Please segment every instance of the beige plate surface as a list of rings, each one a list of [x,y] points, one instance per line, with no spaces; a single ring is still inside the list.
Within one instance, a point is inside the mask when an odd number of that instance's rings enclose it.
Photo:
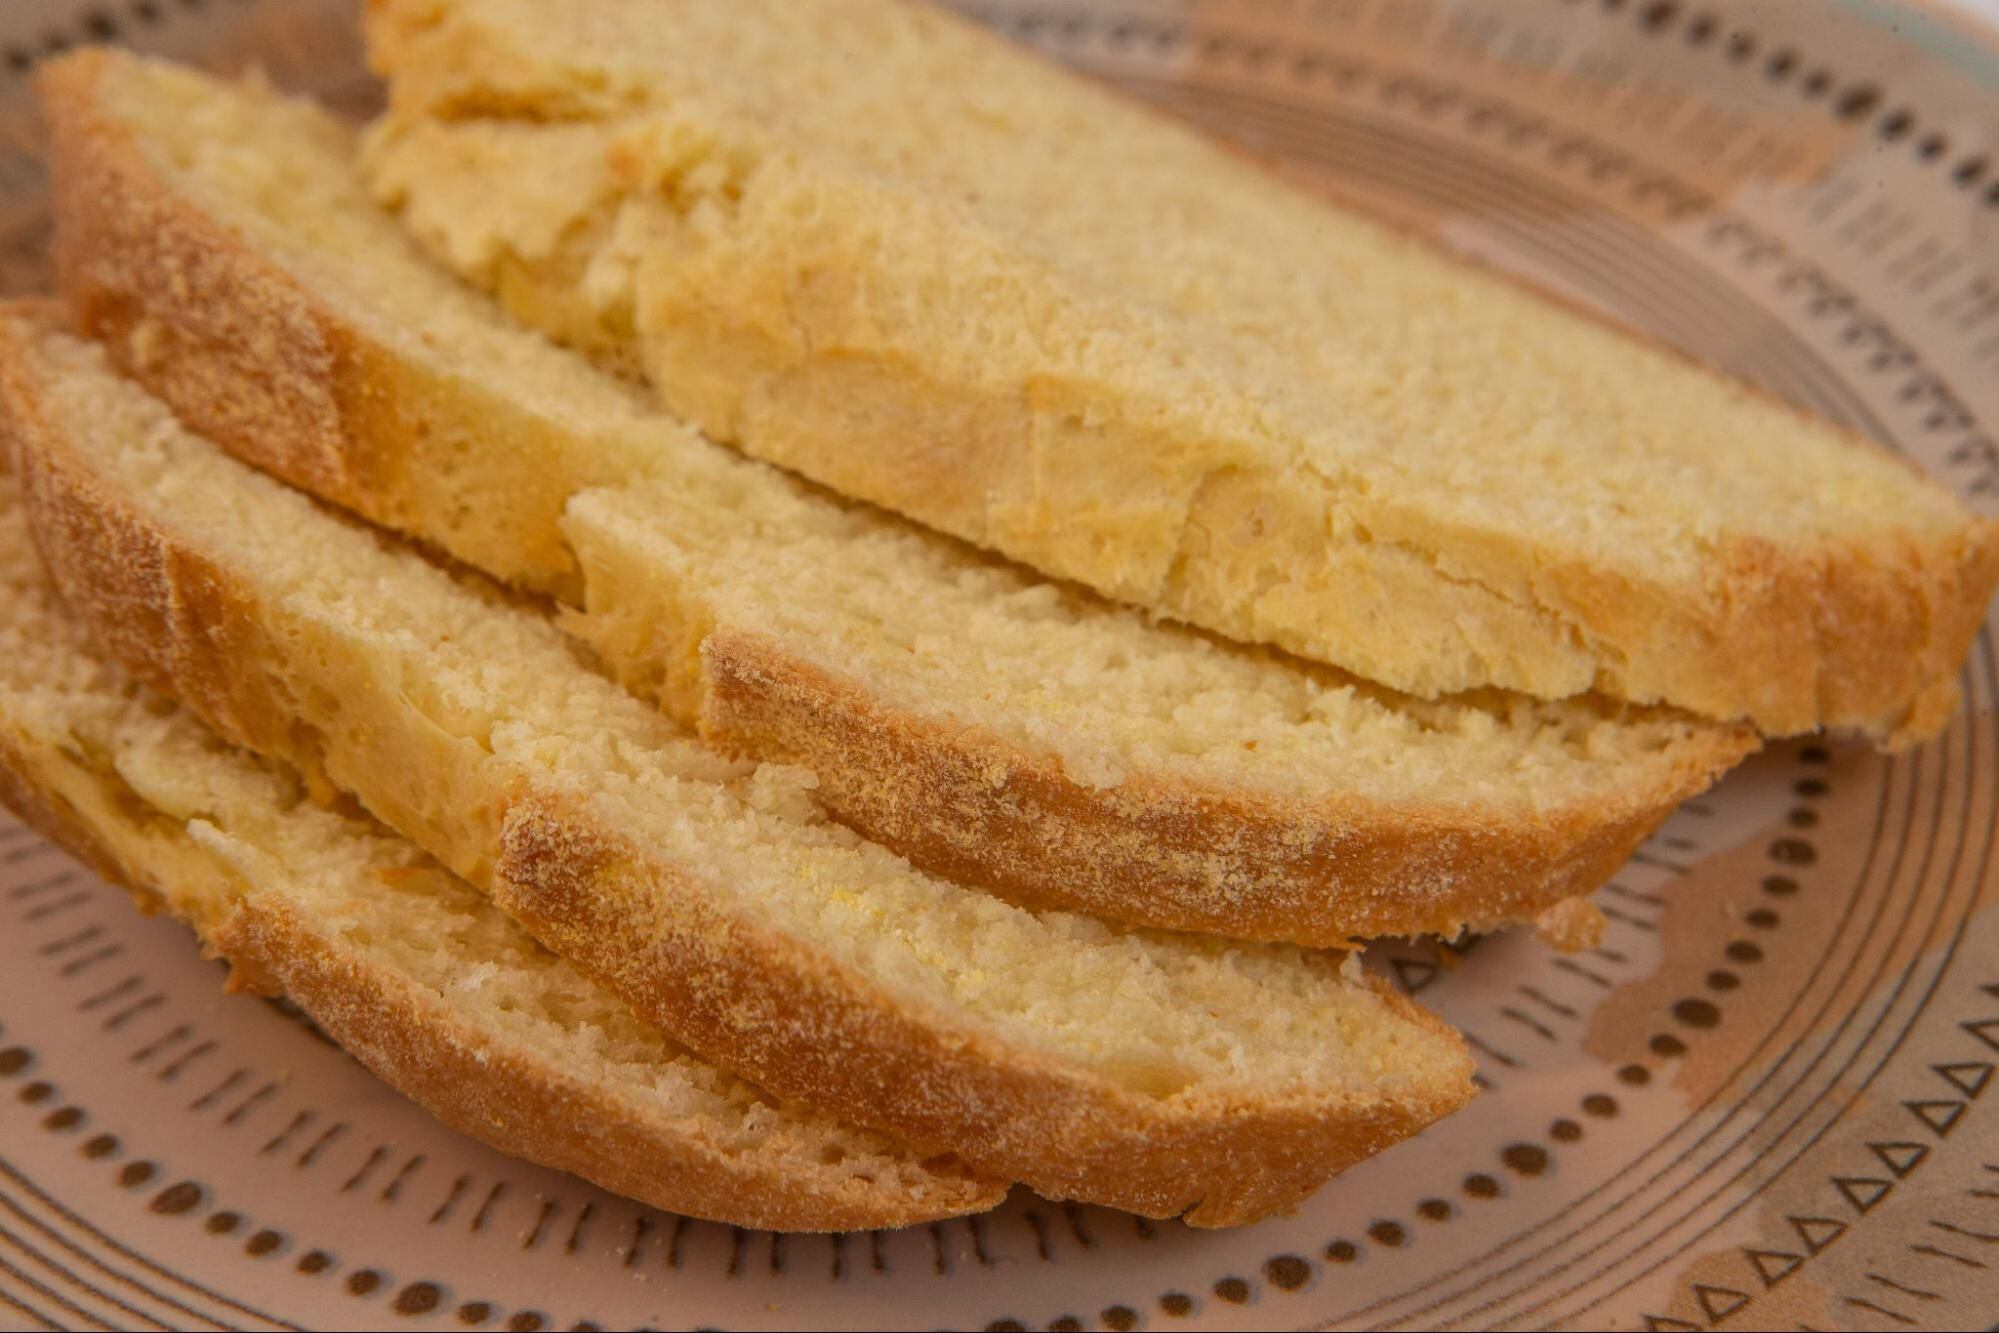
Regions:
[[[992,1217],[893,1234],[784,1239],[665,1217],[448,1135],[275,1005],[229,997],[177,927],[145,919],[20,827],[0,826],[0,1327],[1254,1327],[1985,1328],[1999,1317],[1999,733],[1999,666],[1988,629],[1967,664],[1966,707],[1945,739],[1896,760],[1838,746],[1779,746],[1676,817],[1599,899],[1611,922],[1602,948],[1568,959],[1511,936],[1450,956],[1432,942],[1378,951],[1373,963],[1467,1031],[1488,1088],[1476,1109],[1353,1171],[1293,1219],[1216,1235],[1017,1196]],[[1328,187],[1732,369],[1912,456],[1989,513],[1999,499],[1999,53],[1942,17],[1870,0],[1772,0],[1710,5],[1590,0],[993,0],[965,7],[1006,32],[1217,129]],[[360,113],[371,103],[342,0],[15,0],[0,14],[0,287],[38,286],[46,228],[23,72],[44,52],[83,40],[122,40],[229,69],[253,63]]]

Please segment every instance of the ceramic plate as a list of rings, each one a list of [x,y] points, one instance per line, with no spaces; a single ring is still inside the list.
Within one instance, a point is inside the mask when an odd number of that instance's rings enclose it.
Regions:
[[[890,1233],[785,1238],[666,1216],[456,1138],[378,1083],[282,1005],[228,996],[179,926],[147,918],[19,826],[0,827],[0,1326],[77,1328],[1178,1327],[1986,1328],[1999,1314],[1999,875],[1992,860],[1999,813],[1998,665],[1989,627],[1965,666],[1965,705],[1943,739],[1894,758],[1839,744],[1778,744],[1678,814],[1596,898],[1611,923],[1600,948],[1565,958],[1519,932],[1452,952],[1431,941],[1376,950],[1372,964],[1462,1029],[1478,1053],[1484,1093],[1473,1109],[1349,1172],[1290,1219],[1208,1234],[1017,1193],[991,1216]],[[1302,179],[1729,369],[1898,451],[1992,514],[1999,502],[1999,51],[1954,19],[1868,0],[1709,4],[1540,0],[1246,0],[989,2],[964,7],[1005,34],[1241,143]],[[124,42],[231,70],[255,64],[360,116],[376,95],[358,60],[349,5],[328,0],[15,0],[0,13],[0,271],[13,291],[41,286],[47,231],[27,77],[37,58],[77,42]]]

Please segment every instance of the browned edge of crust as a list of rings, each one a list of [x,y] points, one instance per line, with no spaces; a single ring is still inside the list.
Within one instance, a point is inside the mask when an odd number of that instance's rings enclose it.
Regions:
[[[1927,536],[1895,531],[1864,542],[1827,542],[1792,551],[1749,537],[1718,545],[1701,592],[1692,599],[1572,560],[1537,568],[1534,575],[1554,596],[1536,607],[1562,622],[1549,632],[1578,636],[1596,661],[1596,688],[1641,702],[1664,701],[1719,720],[1750,719],[1767,735],[1796,735],[1827,728],[1860,733],[1893,750],[1940,733],[1956,704],[1958,671],[1999,584],[1999,522],[1965,513],[1955,531]],[[948,510],[938,487],[924,493],[930,508],[859,485],[839,442],[853,435],[844,423],[831,437],[811,426],[793,433],[781,449],[746,439],[734,441],[750,451],[976,540],[984,512]],[[1408,229],[1378,220],[1365,206],[1354,209],[1448,265],[1478,272],[1593,324],[1621,334],[1713,380],[1745,388],[1759,400],[1780,402],[1766,391],[1517,275],[1506,274]],[[397,53],[424,45],[436,17],[407,18],[392,4],[372,0],[369,49],[371,64],[391,78],[391,105],[399,105]],[[1220,146],[1226,155],[1307,198],[1311,192],[1255,154],[1091,79],[1098,92],[1137,109],[1154,123]],[[910,364],[874,365],[877,378],[986,422],[1013,402],[966,402]],[[730,345],[738,374],[761,338],[748,326],[713,324],[676,349],[675,363],[694,367],[711,346]],[[973,475],[991,450],[939,452],[957,433],[943,429],[925,434],[906,471],[915,477],[917,456],[949,472]],[[1184,596],[1159,609],[1230,633],[1230,611]],[[1119,594],[1083,568],[1058,568],[1061,557],[1017,539],[1007,553]],[[541,299],[560,309],[552,291],[536,292],[539,277],[516,264],[509,266],[514,310]],[[1274,630],[1271,641],[1307,656],[1327,657],[1328,648],[1307,625]],[[510,103],[503,88],[432,108],[444,116]],[[936,10],[934,14],[999,49],[1021,50],[977,24]],[[1857,447],[1880,453],[1879,446],[1834,423],[1820,423]],[[763,366],[786,364],[798,349],[764,349]],[[871,416],[865,394],[848,387],[856,421]],[[425,71],[435,57],[424,53],[406,64]],[[1791,416],[1820,421],[1795,405],[1781,404]],[[436,48],[462,56],[462,38]],[[848,351],[842,364],[857,368],[864,360]]]
[[[1183,1213],[1193,1226],[1234,1226],[1293,1208],[1333,1173],[1415,1132],[1470,1099],[1468,1057],[1457,1076],[1399,1098],[1324,1090],[1184,1089],[1156,1098],[1065,1072],[983,1033],[943,1029],[846,974],[805,945],[698,901],[666,930],[622,906],[656,896],[670,870],[634,851],[622,836],[580,820],[561,798],[532,797],[509,812],[496,897],[539,936],[698,1049],[727,1053],[724,1063],[785,1094],[892,1128],[917,1142],[949,1143],[976,1166],[1016,1175],[1049,1198],[1080,1198],[1159,1218]],[[1455,1033],[1408,1001],[1378,990],[1388,1012],[1463,1050]]]
[[[177,698],[228,740],[285,761],[312,777],[318,774],[317,751],[270,694],[233,666],[262,654],[264,634],[241,591],[209,561],[151,525],[75,456],[68,443],[44,415],[32,357],[7,317],[21,311],[0,306],[0,443],[20,484],[26,521],[48,576],[67,607],[87,625],[93,640],[143,682]]]
[[[59,287],[81,329],[103,339],[128,373],[181,385],[174,406],[203,408],[194,424],[261,469],[340,504],[355,499],[339,431],[337,406],[327,389],[336,355],[309,302],[286,275],[164,187],[121,122],[98,108],[98,85],[137,57],[107,49],[86,49],[39,66],[35,80],[51,135],[52,207],[57,222],[53,252]]]
[[[1550,903],[1597,887],[1677,801],[1698,791],[1742,751],[1722,747],[1674,785],[1528,824],[1453,812],[1390,810],[1354,799],[1307,803],[1224,789],[1205,791],[1166,775],[1139,773],[1114,792],[1074,782],[1056,760],[916,711],[894,709],[802,660],[724,633],[708,641],[704,726],[715,743],[761,758],[806,763],[821,775],[821,792],[842,818],[931,871],[1033,905],[1074,909],[1141,924],[1328,946],[1357,937],[1482,928],[1530,920]],[[74,316],[128,372],[165,397],[190,424],[254,466],[372,519],[392,523],[403,505],[385,490],[426,484],[403,466],[415,453],[409,418],[383,403],[369,366],[394,360],[275,265],[157,177],[120,122],[95,108],[95,84],[115,57],[94,51],[51,63],[40,77],[55,138],[59,269]]]
[[[528,790],[510,795],[495,898],[540,938],[684,1044],[774,1092],[921,1144],[949,1148],[977,1169],[1026,1182],[1043,1191],[1165,1217],[1191,1208],[1195,1225],[1231,1225],[1291,1207],[1336,1170],[1411,1133],[1470,1098],[1470,1062],[1456,1036],[1431,1019],[1423,1028],[1456,1048],[1457,1068],[1399,1097],[1315,1088],[1268,1092],[1240,1085],[1152,1099],[1056,1057],[1013,1046],[904,1005],[868,978],[720,906],[691,870],[638,847],[568,796]],[[38,545],[66,599],[117,656],[240,744],[316,766],[317,737],[289,723],[282,683],[264,664],[283,658],[253,597],[219,567],[108,488],[39,415],[26,349],[0,324],[0,407]]]
[[[846,1189],[814,1190],[806,1173],[786,1174],[783,1159],[759,1161],[755,1152],[735,1153],[709,1140],[704,1128],[659,1124],[602,1089],[472,1031],[423,989],[374,969],[279,902],[252,899],[216,932],[216,947],[271,977],[337,1041],[374,1072],[451,1127],[516,1156],[582,1176],[603,1187],[671,1212],[752,1228],[792,1231],[833,1231],[895,1227],[986,1210],[1005,1198],[1005,1186],[973,1177],[934,1173],[922,1193],[870,1188],[850,1179]]]
[[[420,515],[441,502],[417,487],[428,426],[422,405],[395,401],[413,390],[387,373],[400,358],[324,307],[300,281],[160,177],[123,120],[99,108],[99,86],[138,58],[108,49],[88,49],[40,65],[36,82],[52,137],[52,206],[56,221],[53,253],[59,289],[76,328],[102,343],[120,370],[145,385],[194,430],[262,471],[369,520],[429,543]],[[567,562],[525,533],[506,567],[489,571],[539,595],[567,589],[572,573]],[[447,559],[470,559],[485,552],[436,552]]]
[[[701,645],[709,688],[703,703],[702,732],[721,748],[802,764],[819,774],[819,794],[856,828],[942,876],[982,885],[1011,900],[1155,926],[1330,947],[1363,937],[1481,930],[1533,920],[1551,904],[1598,888],[1672,811],[1754,747],[1747,733],[1718,728],[1669,775],[1532,817],[1435,806],[1400,808],[1335,791],[1312,799],[1206,786],[1157,771],[1134,772],[1115,787],[1091,788],[1069,777],[1053,755],[1034,755],[991,733],[883,706],[864,689],[786,651],[767,636],[722,629]]]
[[[230,988],[287,995],[370,1071],[451,1128],[516,1157],[577,1174],[599,1185],[665,1210],[751,1228],[810,1232],[895,1227],[988,1209],[1005,1198],[1004,1185],[938,1173],[924,1195],[861,1188],[816,1192],[753,1153],[731,1153],[707,1139],[701,1128],[659,1123],[600,1088],[470,1028],[424,988],[363,958],[273,895],[240,897],[212,923],[187,920],[208,953],[232,964]],[[143,911],[158,911],[173,895],[141,863],[121,857],[114,842],[43,777],[41,764],[0,727],[0,801],[107,881],[127,888]]]

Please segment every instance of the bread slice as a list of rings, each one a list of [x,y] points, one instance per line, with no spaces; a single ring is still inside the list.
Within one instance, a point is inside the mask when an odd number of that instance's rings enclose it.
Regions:
[[[366,196],[344,131],[306,105],[111,52],[89,52],[47,65],[41,84],[54,137],[60,273],[73,310],[123,366],[219,443],[273,473],[510,581],[583,602],[568,621],[635,690],[660,701],[724,750],[809,766],[837,817],[937,872],[1027,902],[1145,924],[1324,946],[1360,936],[1487,928],[1526,919],[1603,881],[1669,809],[1743,754],[1752,737],[1669,713],[1509,697],[1422,703],[1262,650],[1235,647],[1050,584],[879,512],[846,506],[698,438],[615,381],[525,330],[428,263]]]
[[[1362,977],[1353,957],[1130,930],[1057,913],[1034,914],[931,877],[819,815],[801,770],[724,762],[588,667],[545,617],[324,510],[181,428],[163,406],[111,371],[100,349],[17,316],[0,321],[0,423],[22,482],[34,536],[63,595],[110,650],[150,683],[164,686],[224,734],[342,789],[494,898],[537,936],[671,1035],[773,1092],[942,1151],[1047,1193],[1224,1226],[1293,1206],[1334,1171],[1415,1131],[1469,1098],[1471,1065],[1460,1039],[1432,1016]]]
[[[1294,190],[1243,159],[924,6],[809,0],[573,0],[370,0],[372,59],[392,81],[392,109],[373,145],[373,179],[432,250],[542,328],[653,380],[668,402],[718,439],[1061,577],[1242,640],[1274,643],[1424,697],[1494,685],[1555,699],[1593,690],[1792,734],[1826,726],[1910,739],[1939,731],[1955,697],[1955,674],[1999,577],[1999,531],[1900,462],[1818,421]]]
[[[572,1172],[663,1209],[749,1227],[809,1230],[889,1227],[989,1208],[1006,1187],[768,1096],[665,1039],[414,847],[364,817],[314,806],[297,777],[225,746],[209,730],[98,654],[59,606],[35,561],[13,479],[0,474],[0,800],[150,906],[165,906],[233,965],[232,984],[288,995],[371,1070],[448,1124],[509,1153]]]

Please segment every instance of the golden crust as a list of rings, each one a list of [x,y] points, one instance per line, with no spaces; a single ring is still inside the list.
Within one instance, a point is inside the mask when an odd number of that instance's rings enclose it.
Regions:
[[[79,329],[103,341],[123,369],[161,394],[192,427],[271,475],[378,522],[419,536],[433,510],[455,507],[456,497],[426,494],[414,484],[427,436],[423,398],[438,391],[418,371],[321,307],[304,287],[220,222],[165,185],[121,122],[99,110],[97,85],[134,57],[106,49],[89,49],[41,66],[36,77],[52,139],[52,206],[59,223],[52,252],[59,285]],[[553,536],[540,543],[511,530],[458,556],[539,591],[560,591],[572,563]],[[553,535],[563,496],[554,496],[541,526]]]
[[[1314,799],[1203,787],[1166,773],[1138,772],[1113,788],[1092,788],[1069,777],[1056,757],[1026,753],[991,733],[896,711],[853,683],[782,652],[769,638],[724,630],[709,636],[701,650],[708,687],[699,718],[704,734],[725,749],[802,764],[819,774],[819,794],[852,825],[944,877],[989,885],[1011,900],[1170,928],[1327,946],[1362,937],[1483,930],[1533,920],[1552,905],[1598,888],[1682,800],[1706,788],[1750,746],[1748,735],[1719,728],[1654,788],[1628,790],[1531,819],[1456,809],[1396,806],[1336,792]]]
[[[824,797],[842,818],[931,871],[1030,905],[1061,907],[1139,924],[1324,946],[1368,936],[1493,927],[1531,920],[1555,901],[1597,888],[1677,803],[1702,789],[1750,748],[1745,732],[1717,727],[1676,772],[1526,821],[1502,811],[1383,804],[1352,795],[1307,802],[1244,790],[1202,789],[1170,775],[1140,771],[1114,791],[1091,788],[1068,777],[1058,759],[931,714],[889,703],[811,659],[725,625],[703,646],[696,688],[668,700],[722,749],[814,768]],[[119,57],[92,51],[44,66],[40,83],[55,141],[59,273],[75,319],[190,424],[252,464],[374,521],[433,540],[441,527],[427,511],[454,498],[426,465],[426,451],[437,439],[516,437],[522,426],[467,388],[441,384],[355,326],[159,176],[133,142],[129,127],[96,108],[94,84]],[[554,534],[563,496],[551,487],[535,522],[472,535],[453,554],[532,587],[561,590],[575,578],[573,563]]]
[[[1412,1133],[1470,1098],[1470,1062],[1454,1032],[1407,1002],[1380,991],[1386,1009],[1454,1047],[1454,1067],[1397,1095],[1319,1087],[1273,1091],[1247,1085],[1154,1099],[1096,1073],[916,1008],[796,938],[778,936],[704,886],[701,866],[642,849],[567,793],[529,779],[504,788],[492,779],[464,823],[501,822],[500,847],[469,849],[492,874],[495,899],[547,943],[686,1046],[774,1092],[920,1144],[948,1148],[977,1170],[1022,1181],[1053,1197],[1074,1197],[1161,1217],[1188,1211],[1194,1225],[1234,1225],[1292,1207],[1337,1170]],[[325,739],[292,721],[284,647],[249,589],[104,483],[38,411],[38,392],[11,327],[0,323],[0,413],[39,549],[67,603],[139,676],[180,698],[227,737],[316,773],[342,756],[318,753]]]
[[[888,1228],[984,1210],[1004,1199],[1005,1185],[939,1171],[920,1192],[883,1184],[871,1189],[850,1178],[826,1183],[779,1154],[731,1153],[696,1125],[660,1122],[597,1086],[455,1017],[434,994],[406,977],[372,962],[273,895],[250,895],[208,921],[191,921],[209,952],[231,962],[231,988],[286,995],[372,1072],[450,1127],[514,1156],[564,1170],[661,1209],[748,1227],[800,1231]],[[102,829],[58,791],[32,750],[0,731],[0,801],[109,881],[126,886],[144,910],[157,910],[173,896],[137,855],[120,848],[117,829]]]
[[[231,666],[271,651],[246,599],[210,561],[151,526],[74,457],[62,436],[41,411],[40,392],[14,328],[0,321],[0,428],[10,465],[20,484],[28,524],[51,580],[67,606],[87,624],[96,642],[144,683],[173,695],[231,740],[315,774],[317,756],[271,696]]]
[[[214,944],[225,956],[270,978],[365,1066],[449,1126],[512,1154],[581,1176],[609,1189],[672,1212],[749,1227],[793,1231],[830,1231],[895,1227],[988,1209],[1005,1198],[1005,1185],[941,1172],[930,1176],[922,1193],[847,1179],[828,1189],[808,1171],[784,1171],[785,1162],[731,1151],[694,1129],[658,1125],[593,1084],[493,1041],[459,1020],[422,988],[362,961],[278,901],[252,900],[216,932]]]
[[[534,932],[628,1000],[636,1009],[748,1077],[809,1103],[886,1116],[912,1141],[949,1143],[974,1164],[996,1169],[1002,1161],[1045,1196],[1082,1198],[1158,1218],[1182,1213],[1192,1226],[1230,1227],[1293,1208],[1333,1173],[1412,1134],[1469,1100],[1468,1081],[1397,1100],[1304,1088],[1287,1096],[1198,1090],[1156,1099],[1083,1078],[978,1032],[953,1031],[883,997],[791,940],[709,910],[696,900],[666,931],[624,905],[651,897],[660,873],[609,831],[590,828],[559,800],[530,800],[510,811],[496,897]],[[1377,992],[1397,1014],[1454,1043],[1459,1039],[1440,1020],[1377,985]]]

